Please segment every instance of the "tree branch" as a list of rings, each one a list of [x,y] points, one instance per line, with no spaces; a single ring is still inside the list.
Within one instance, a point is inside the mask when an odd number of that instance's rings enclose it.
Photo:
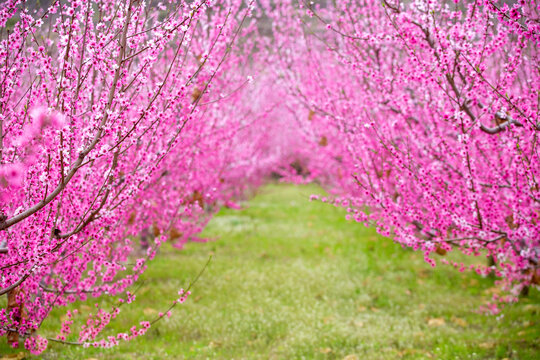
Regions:
[[[481,130],[489,134],[496,134],[505,130],[512,125],[518,126],[519,127],[523,127],[523,124],[504,113],[502,112],[496,112],[495,117],[499,120],[505,120],[504,122],[500,124],[495,127],[487,127],[481,123],[480,128]]]

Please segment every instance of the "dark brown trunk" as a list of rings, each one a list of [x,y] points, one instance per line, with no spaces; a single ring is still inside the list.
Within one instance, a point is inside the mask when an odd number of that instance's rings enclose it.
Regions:
[[[8,292],[7,313],[9,314],[15,310],[16,314],[13,318],[15,321],[20,322],[22,315],[22,307],[17,302],[17,296],[20,292],[20,288],[18,287]],[[7,341],[10,346],[15,347],[19,347],[19,335],[17,331],[7,331]]]

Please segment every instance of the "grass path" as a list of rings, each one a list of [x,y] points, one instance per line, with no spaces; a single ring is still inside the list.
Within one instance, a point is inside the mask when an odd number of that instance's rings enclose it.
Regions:
[[[144,276],[147,282],[140,290],[135,304],[129,305],[112,325],[112,331],[123,331],[164,309],[180,287],[185,286],[212,254],[214,259],[193,290],[193,295],[185,304],[175,309],[172,318],[160,322],[144,337],[111,351],[52,345],[43,357],[50,359],[342,359],[538,359],[540,355],[540,294],[531,290],[531,296],[518,304],[507,307],[499,317],[479,315],[476,310],[489,298],[493,288],[492,281],[469,273],[463,274],[442,265],[434,269],[424,262],[421,254],[406,250],[361,225],[348,223],[344,218],[344,211],[325,204],[308,202],[309,194],[321,192],[316,186],[269,185],[239,211],[224,209],[212,220],[203,235],[216,240],[206,243],[189,243],[182,252],[167,246],[151,265]],[[45,323],[45,333],[58,329],[59,314]],[[4,337],[0,342],[0,352],[14,352],[7,349]],[[89,311],[88,305],[82,305],[82,311]],[[111,299],[100,299],[102,305]]]

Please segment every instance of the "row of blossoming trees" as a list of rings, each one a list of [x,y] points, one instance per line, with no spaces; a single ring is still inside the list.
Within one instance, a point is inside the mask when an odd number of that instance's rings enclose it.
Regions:
[[[244,189],[257,183],[280,158],[279,151],[265,152],[261,148],[274,146],[267,118],[274,109],[266,103],[255,104],[254,93],[246,91],[251,79],[243,65],[250,60],[253,44],[238,42],[256,29],[249,20],[251,9],[236,1],[222,1],[212,5],[209,1],[173,1],[166,3],[135,1],[57,1],[45,9],[29,10],[24,1],[7,1],[1,5],[0,132],[1,189],[0,250],[0,295],[9,297],[7,309],[0,310],[0,334],[6,335],[14,346],[21,338],[29,349],[40,352],[48,342],[35,334],[52,309],[91,296],[112,295],[126,301],[132,300],[126,293],[137,280],[164,240],[180,245],[201,230],[210,213],[220,205],[228,203]],[[100,310],[81,331],[77,343],[90,345],[109,321],[117,315],[117,308],[112,311]],[[110,346],[143,333],[149,324],[145,322],[140,329],[99,341],[99,346]],[[58,340],[69,333],[69,319]]]
[[[0,331],[13,345],[22,340],[31,351],[41,352],[48,343],[37,331],[52,309],[92,296],[115,295],[120,303],[132,301],[131,289],[165,240],[180,245],[197,234],[218,206],[229,205],[245,190],[261,183],[272,170],[280,172],[292,180],[318,179],[338,194],[336,198],[358,222],[376,225],[379,231],[406,246],[423,251],[428,262],[435,264],[431,254],[459,249],[469,255],[490,256],[493,265],[474,268],[481,273],[495,272],[514,293],[537,283],[540,233],[537,142],[540,80],[538,50],[540,40],[539,9],[524,1],[511,6],[488,0],[464,2],[418,1],[345,1],[335,2],[207,0],[183,1],[95,0],[53,1],[45,9],[31,9],[24,1],[12,0],[1,4],[0,83],[0,296],[8,297],[8,307],[0,311]],[[108,347],[145,333],[150,321],[116,336],[100,339],[99,334],[119,310],[117,306],[91,315],[74,343]],[[72,321],[69,315],[56,340],[65,341]],[[189,294],[181,292],[179,303]]]
[[[514,301],[517,295],[540,283],[540,166],[538,150],[540,127],[540,6],[537,2],[519,1],[510,6],[504,2],[488,0],[464,1],[351,1],[322,6],[309,2],[287,3],[275,8],[267,2],[266,13],[273,18],[276,36],[270,47],[278,49],[270,62],[280,63],[275,72],[289,93],[290,107],[316,154],[309,159],[311,169],[341,196],[335,200],[348,208],[350,218],[362,223],[376,225],[379,232],[403,245],[423,252],[427,262],[435,266],[434,253],[444,254],[456,248],[469,255],[489,257],[491,263],[469,267],[481,274],[493,273],[502,278],[509,294],[503,301]],[[465,264],[443,260],[463,271]]]

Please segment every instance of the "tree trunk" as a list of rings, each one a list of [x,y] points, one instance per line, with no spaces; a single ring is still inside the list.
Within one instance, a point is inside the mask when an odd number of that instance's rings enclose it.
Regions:
[[[20,292],[20,288],[18,287],[8,292],[7,313],[15,312],[16,314],[12,318],[20,324],[22,317],[22,310],[23,310],[21,305],[17,303],[17,296]],[[19,347],[19,335],[17,331],[7,331],[7,341],[10,346],[15,347]]]

